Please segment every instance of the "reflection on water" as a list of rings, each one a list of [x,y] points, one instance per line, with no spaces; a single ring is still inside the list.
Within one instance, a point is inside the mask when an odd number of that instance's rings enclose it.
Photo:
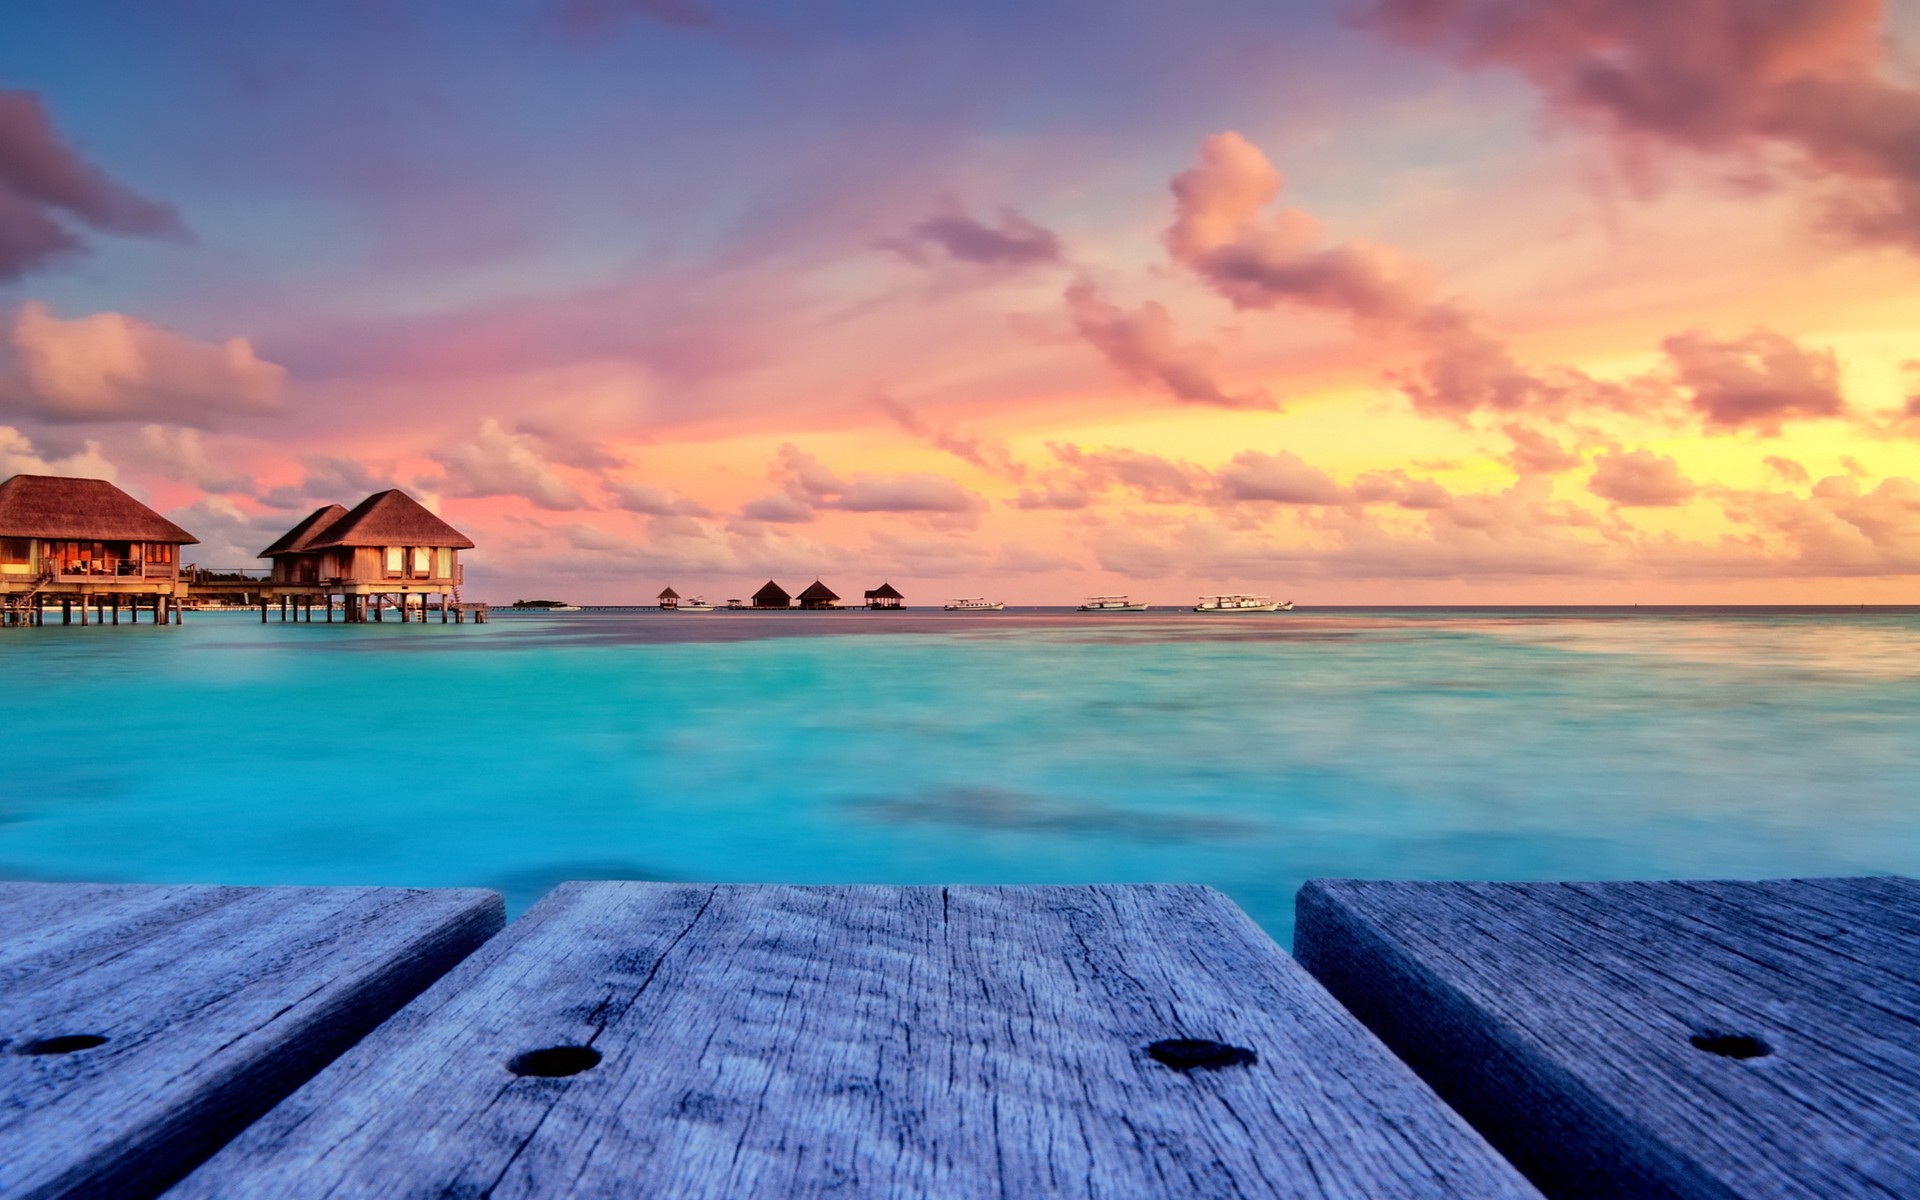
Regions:
[[[487,626],[261,624],[244,616],[190,614],[186,627],[0,629],[9,752],[0,801],[0,874],[16,878],[494,885],[519,909],[563,877],[818,882],[1198,881],[1222,887],[1279,937],[1290,936],[1292,892],[1305,877],[1594,878],[1920,872],[1920,612],[1880,610],[1334,610],[1242,617],[1085,617],[1040,610],[999,614],[577,614],[502,618]]]

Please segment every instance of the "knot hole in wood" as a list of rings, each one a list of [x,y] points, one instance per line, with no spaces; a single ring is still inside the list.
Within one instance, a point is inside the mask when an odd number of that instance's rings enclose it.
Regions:
[[[1256,1052],[1250,1049],[1205,1039],[1167,1039],[1152,1043],[1147,1048],[1148,1054],[1157,1061],[1175,1070],[1186,1072],[1195,1069],[1218,1069],[1242,1065],[1251,1065],[1259,1061]]]
[[[514,1075],[552,1078],[576,1075],[597,1066],[602,1060],[600,1052],[588,1046],[557,1046],[524,1052],[508,1062],[508,1068]]]
[[[1772,1053],[1771,1047],[1758,1037],[1744,1034],[1707,1033],[1694,1034],[1689,1041],[1697,1049],[1723,1057],[1741,1060],[1765,1057]]]
[[[17,1052],[23,1055],[61,1055],[92,1048],[105,1044],[109,1039],[105,1036],[94,1034],[67,1034],[33,1040],[22,1045]]]

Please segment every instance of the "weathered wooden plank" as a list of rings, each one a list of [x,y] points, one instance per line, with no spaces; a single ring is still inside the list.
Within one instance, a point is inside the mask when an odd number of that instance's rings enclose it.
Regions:
[[[499,929],[505,912],[498,894],[476,890],[86,885],[0,883],[0,1198],[142,1197],[160,1192]]]
[[[1517,1197],[1535,1192],[1221,895],[1195,887],[736,887],[594,882],[565,885],[180,1184],[170,1200],[249,1195],[352,1197],[1146,1197]],[[1258,1057],[1173,1046],[1164,1066],[1146,1048],[1166,1039],[1217,1039]]]
[[[1570,1197],[1920,1197],[1920,880],[1867,878],[1831,880],[1569,884],[1440,884],[1313,881],[1297,897],[1296,955],[1311,972],[1550,1195]]]

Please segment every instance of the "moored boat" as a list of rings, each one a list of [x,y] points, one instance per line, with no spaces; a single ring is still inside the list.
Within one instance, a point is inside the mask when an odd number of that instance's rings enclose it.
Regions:
[[[683,612],[692,612],[705,613],[714,611],[714,606],[708,603],[703,597],[695,596],[688,600],[679,603],[674,611]]]
[[[980,597],[972,598],[954,598],[942,607],[947,611],[1002,611],[1006,605],[1003,601],[990,601]]]
[[[1222,594],[1211,596],[1202,596],[1192,611],[1204,613],[1267,613],[1290,610],[1293,606],[1291,600],[1277,602],[1270,597],[1251,594]]]
[[[1143,602],[1134,602],[1126,595],[1106,595],[1102,596],[1091,596],[1076,609],[1081,612],[1146,612],[1149,606]]]

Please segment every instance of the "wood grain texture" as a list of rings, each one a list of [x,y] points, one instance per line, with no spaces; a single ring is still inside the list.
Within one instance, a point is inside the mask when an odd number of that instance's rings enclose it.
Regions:
[[[1920,1197],[1920,882],[1902,877],[1787,881],[1536,884],[1309,882],[1297,897],[1296,953],[1300,961],[1551,1197]],[[1764,1056],[1732,1059],[1695,1047],[1695,1037],[1756,1038],[1771,1050]]]
[[[183,1182],[169,1200],[255,1195],[315,1197],[1350,1197],[1533,1197],[1536,1193],[1223,896],[1197,887],[715,887],[621,882],[565,885]],[[1168,1037],[1214,1038],[1257,1051],[1257,1064],[1180,1073],[1150,1059],[1144,1047]],[[517,1078],[505,1065],[524,1051],[589,1045],[605,1058],[569,1078]]]
[[[83,885],[0,883],[0,1198],[155,1196],[500,928],[505,910],[497,893],[474,890]],[[105,1036],[105,1044],[67,1054],[32,1054],[35,1041],[71,1035]]]

